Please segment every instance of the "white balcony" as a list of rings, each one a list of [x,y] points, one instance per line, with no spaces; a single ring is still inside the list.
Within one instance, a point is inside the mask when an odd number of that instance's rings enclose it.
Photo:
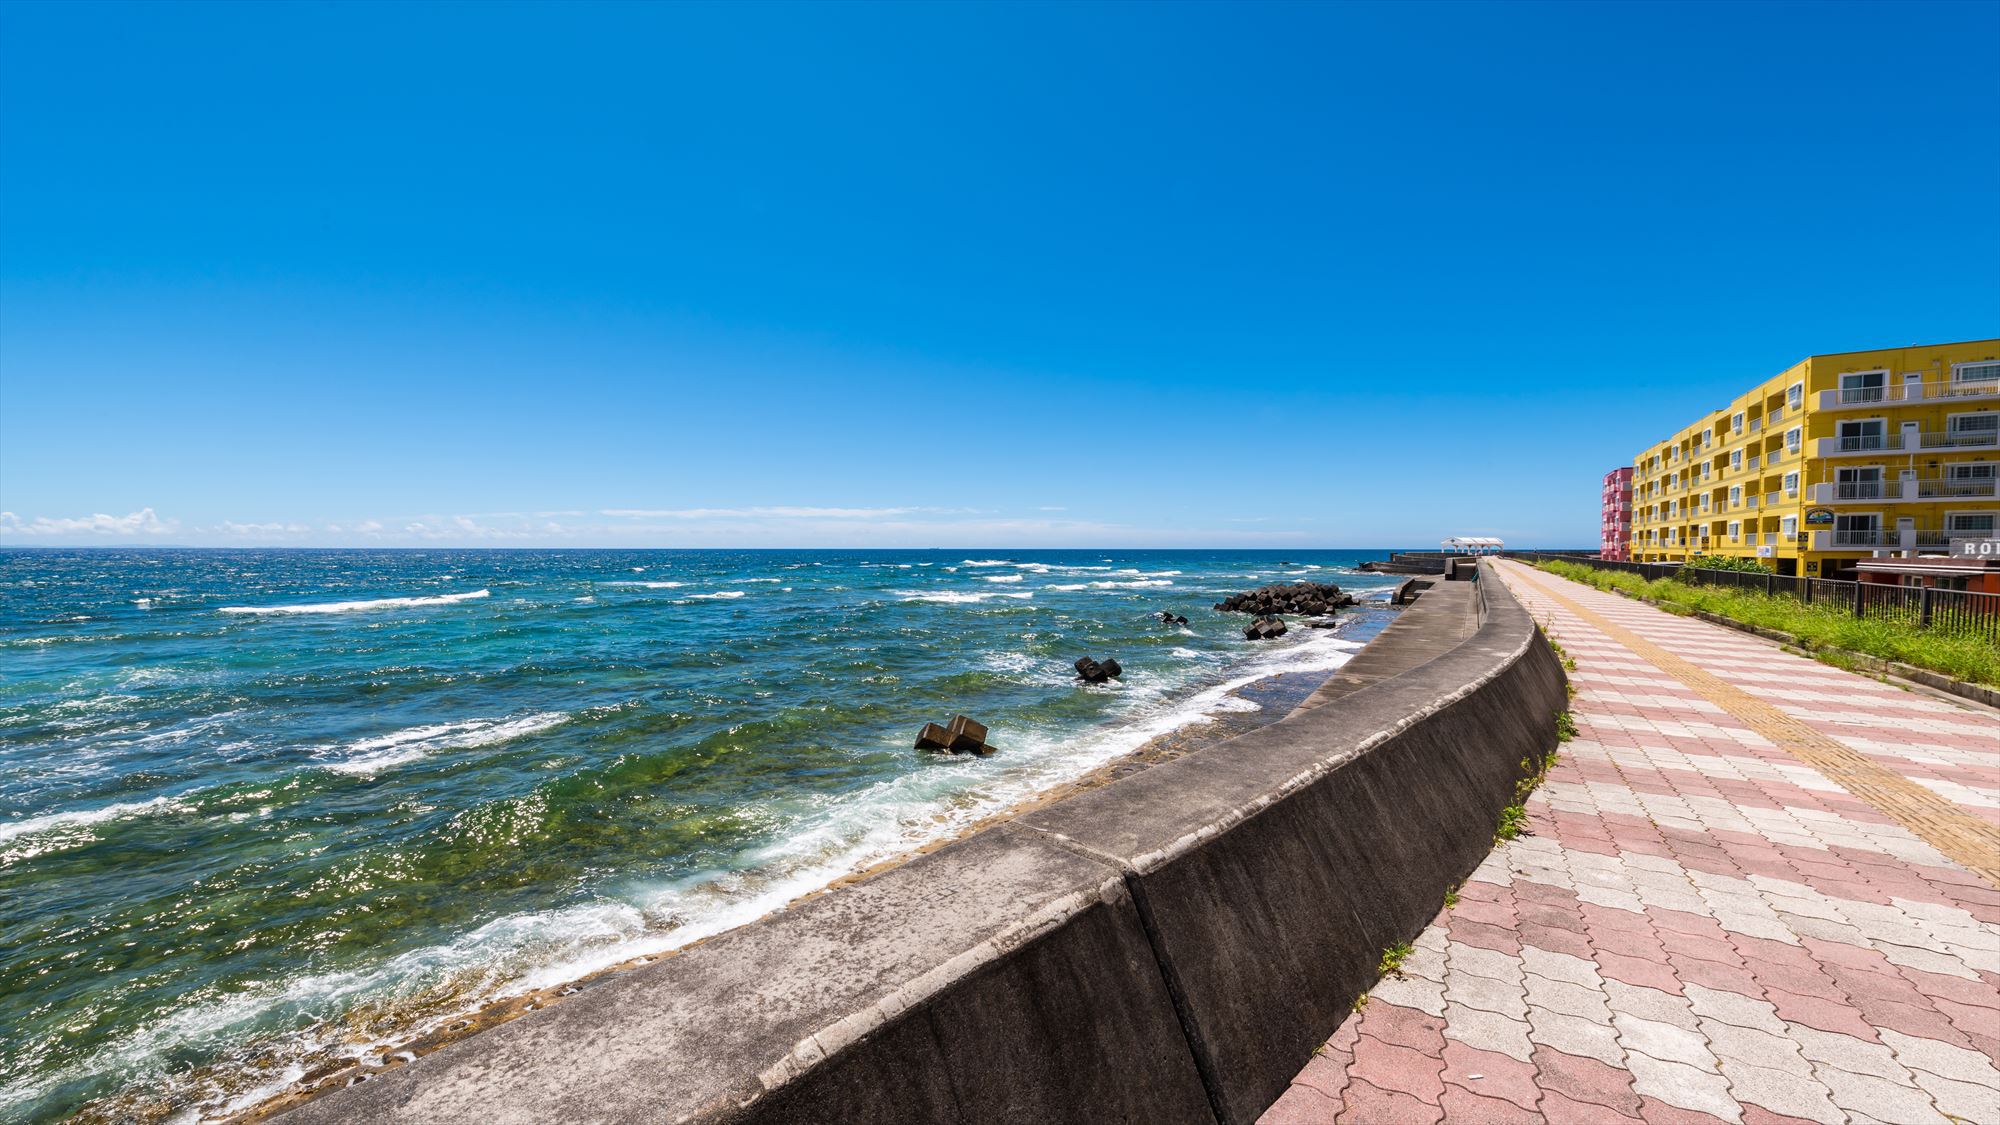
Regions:
[[[1898,503],[1992,499],[2000,496],[2000,482],[1991,477],[1968,478],[1913,477],[1913,478],[1825,483],[1814,485],[1808,490],[1808,499],[1811,504]]]
[[[1873,454],[1891,454],[1914,453],[1927,451],[1941,453],[2000,449],[2000,431],[1962,431],[1907,433],[1900,430],[1892,433],[1823,438],[1816,441],[1816,455],[1820,457],[1866,456]]]
[[[1846,410],[1928,402],[2000,399],[2000,380],[1987,379],[1971,380],[1934,379],[1919,381],[1892,380],[1882,386],[1838,388],[1819,392],[1818,408],[1822,410]]]
[[[1913,529],[1865,528],[1854,529],[1816,530],[1811,533],[1810,549],[1816,550],[1918,551],[1940,550],[1949,546],[1952,533],[1936,528]]]

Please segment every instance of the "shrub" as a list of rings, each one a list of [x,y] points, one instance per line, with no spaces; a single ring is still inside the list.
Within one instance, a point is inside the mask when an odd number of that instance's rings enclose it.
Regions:
[[[1671,579],[1647,580],[1628,572],[1599,570],[1575,563],[1544,562],[1538,568],[1597,588],[1625,593],[1681,615],[1703,612],[1791,635],[1826,662],[1841,665],[1841,654],[1823,650],[1844,650],[1929,669],[1967,681],[2000,685],[2000,645],[1977,633],[1955,633],[1942,628],[1924,629],[1900,620],[1885,618],[1856,618],[1846,604],[1818,603],[1807,605],[1788,593],[1774,596],[1741,588],[1685,584]]]
[[[1759,573],[1774,573],[1774,568],[1755,558],[1732,556],[1713,556],[1697,554],[1687,560],[1686,566],[1697,569],[1723,570]]]

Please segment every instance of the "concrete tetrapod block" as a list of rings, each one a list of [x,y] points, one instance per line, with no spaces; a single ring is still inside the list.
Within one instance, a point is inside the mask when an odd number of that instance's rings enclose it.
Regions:
[[[1004,824],[870,879],[808,900],[647,967],[611,977],[568,999],[283,1114],[288,1125],[357,1121],[505,1124],[566,1122],[1213,1122],[1212,1112],[1131,899],[1117,871]]]
[[[1553,716],[1565,701],[1562,670],[1526,615],[1508,599],[1478,632],[1440,657],[1320,707],[1024,816],[1017,822],[1125,868],[1219,1115],[1226,1122],[1251,1122],[1271,1104],[1374,980],[1383,948],[1416,935],[1439,908],[1444,892],[1471,872],[1489,851],[1499,811],[1511,801],[1523,758],[1555,746]],[[1434,613],[1436,630],[1461,629],[1453,613]],[[1406,635],[1421,623],[1405,616]]]

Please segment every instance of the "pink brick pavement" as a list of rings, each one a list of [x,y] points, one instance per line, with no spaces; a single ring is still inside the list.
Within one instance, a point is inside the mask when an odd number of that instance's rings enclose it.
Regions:
[[[1690,661],[1981,818],[2000,817],[2000,723],[1990,711],[1939,701],[1788,654],[1759,640],[1503,561],[1498,572],[1575,660],[1577,735],[1530,804],[1532,833],[1499,845],[1422,935],[1399,975],[1381,981],[1263,1116],[1262,1123],[1546,1122],[1603,1125],[1625,1122],[2000,1123],[2000,891],[1549,596],[1552,591]]]

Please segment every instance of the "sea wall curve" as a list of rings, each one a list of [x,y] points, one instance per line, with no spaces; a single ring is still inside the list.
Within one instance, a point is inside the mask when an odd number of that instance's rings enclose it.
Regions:
[[[1556,745],[1555,714],[1567,705],[1563,669],[1524,609],[1488,570],[1479,582],[1440,582],[1286,719],[1003,823],[867,880],[824,893],[641,969],[605,977],[560,1002],[289,1109],[283,1121],[525,1122],[1250,1122],[1273,1101],[1374,979],[1382,950],[1417,934],[1490,849],[1496,820],[1532,761]]]

